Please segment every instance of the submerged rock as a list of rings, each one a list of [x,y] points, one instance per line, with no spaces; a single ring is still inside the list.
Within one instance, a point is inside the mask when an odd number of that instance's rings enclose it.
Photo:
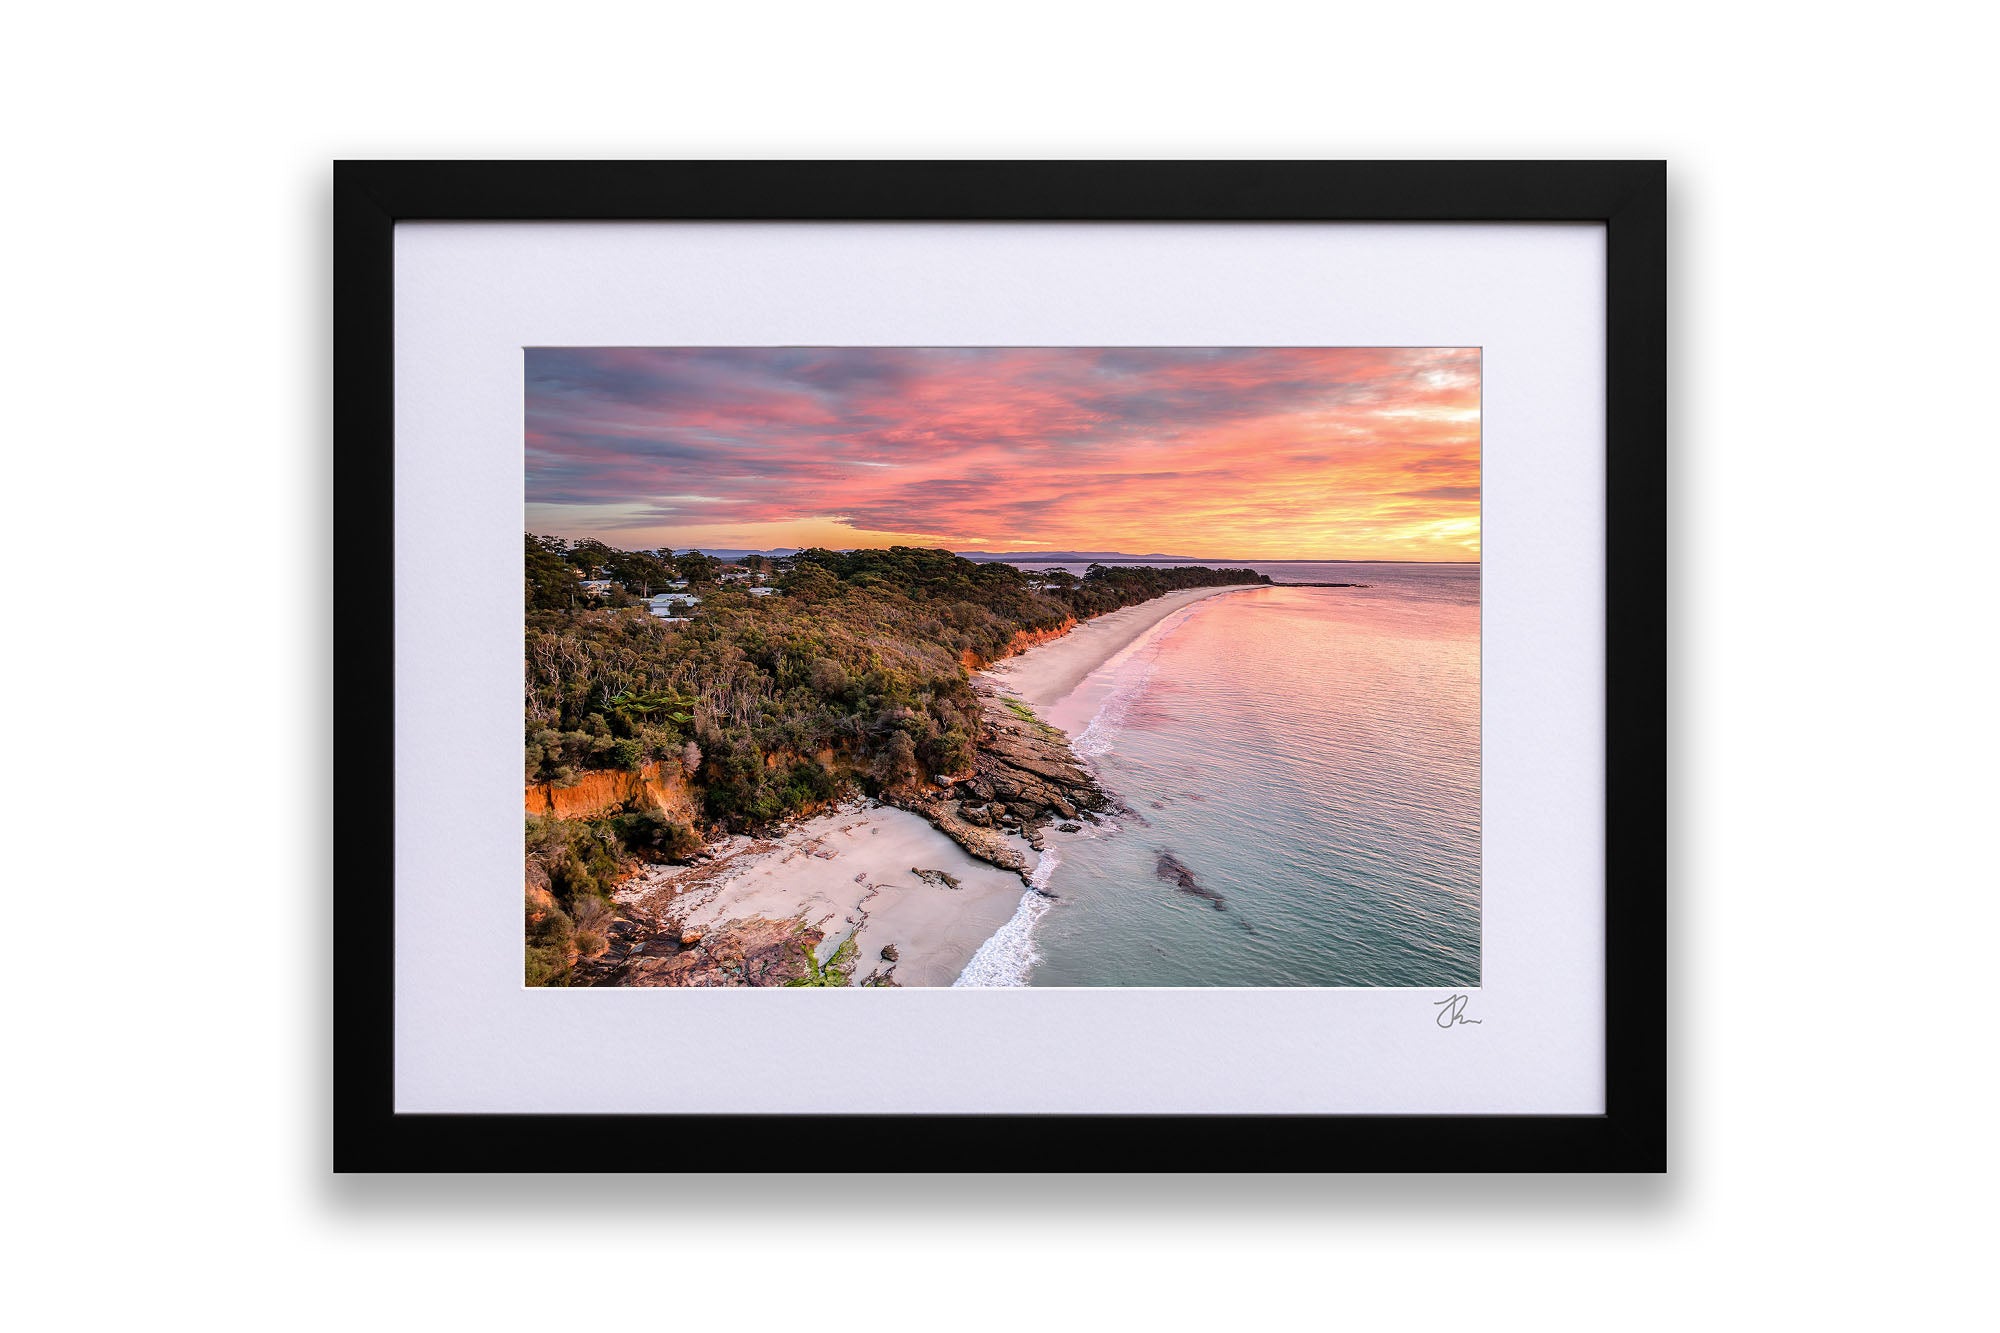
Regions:
[[[1173,884],[1182,892],[1209,902],[1215,910],[1225,910],[1225,901],[1222,895],[1201,885],[1188,867],[1182,863],[1169,851],[1161,851],[1156,862],[1155,876],[1163,881]]]

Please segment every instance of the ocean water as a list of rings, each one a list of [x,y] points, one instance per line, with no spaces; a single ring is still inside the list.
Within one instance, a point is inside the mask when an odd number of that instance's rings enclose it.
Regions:
[[[1054,897],[1025,893],[1018,914],[968,963],[959,985],[1354,986],[1477,986],[1480,976],[1479,566],[1233,562],[1283,580],[1365,582],[1369,588],[1270,588],[1223,594],[1183,607],[1046,712],[1129,812],[1071,835],[1052,831],[1035,881]]]

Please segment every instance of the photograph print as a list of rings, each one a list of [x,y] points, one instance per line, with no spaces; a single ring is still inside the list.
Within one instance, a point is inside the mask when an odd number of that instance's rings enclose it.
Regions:
[[[1481,984],[1481,354],[1476,347],[563,347],[525,350],[525,983],[531,986],[1050,987],[1473,987]]]

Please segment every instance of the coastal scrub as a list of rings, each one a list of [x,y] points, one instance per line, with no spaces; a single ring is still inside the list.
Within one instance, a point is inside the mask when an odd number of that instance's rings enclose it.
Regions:
[[[760,564],[755,591],[719,560],[697,553],[619,551],[603,543],[525,538],[525,778],[562,789],[599,770],[649,776],[673,769],[684,776],[692,824],[637,807],[590,820],[530,819],[527,842],[531,885],[540,875],[554,912],[532,922],[528,973],[532,984],[562,984],[578,951],[577,904],[610,898],[612,887],[642,863],[684,861],[717,834],[749,833],[823,810],[854,790],[916,809],[978,855],[991,836],[934,799],[954,782],[977,781],[980,819],[1014,826],[1007,802],[1074,815],[1061,793],[1022,795],[1011,768],[997,770],[980,762],[994,727],[968,669],[1096,615],[1182,589],[1270,582],[1250,570],[1090,566],[1082,577],[1058,571],[1029,575],[1011,565],[911,547],[843,552],[813,549]],[[634,598],[678,584],[700,599],[687,619],[656,616]],[[1055,735],[1029,708],[1009,701],[1007,710],[1044,733]]]

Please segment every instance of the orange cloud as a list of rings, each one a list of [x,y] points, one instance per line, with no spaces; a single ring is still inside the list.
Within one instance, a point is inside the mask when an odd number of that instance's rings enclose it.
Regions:
[[[532,349],[527,356],[527,473],[530,528],[633,545],[716,546],[876,545],[901,541],[961,549],[1161,551],[1212,558],[1477,559],[1479,551],[1479,355],[1476,349],[765,348],[753,349]]]

